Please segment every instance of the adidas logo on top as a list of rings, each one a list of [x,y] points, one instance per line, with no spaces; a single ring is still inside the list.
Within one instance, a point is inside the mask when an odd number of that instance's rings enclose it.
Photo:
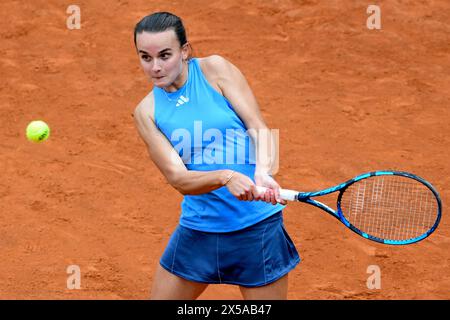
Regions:
[[[181,95],[177,102],[176,107],[180,106],[188,102],[189,102],[189,98],[185,97],[182,95]]]

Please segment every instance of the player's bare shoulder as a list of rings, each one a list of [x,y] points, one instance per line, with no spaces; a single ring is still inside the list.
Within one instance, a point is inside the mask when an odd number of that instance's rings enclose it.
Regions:
[[[154,98],[153,91],[151,91],[147,96],[143,98],[141,102],[136,106],[134,113],[134,118],[138,117],[140,119],[149,119],[149,118],[154,121]]]
[[[230,75],[230,69],[234,67],[231,62],[219,55],[212,55],[210,56],[198,59],[198,60],[203,73],[208,81],[219,93],[223,94],[222,89],[220,89],[221,85],[220,85],[223,80]]]
[[[230,67],[231,63],[225,58],[219,55],[212,55],[207,57],[201,58],[198,59],[199,62],[203,72],[208,75],[213,76],[221,75],[220,74],[225,68]]]

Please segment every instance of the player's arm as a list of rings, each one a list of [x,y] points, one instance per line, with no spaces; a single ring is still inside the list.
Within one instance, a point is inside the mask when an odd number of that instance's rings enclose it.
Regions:
[[[273,189],[275,193],[270,192],[262,199],[276,204],[275,198],[285,205],[286,202],[280,198],[279,192],[280,186],[271,178],[278,163],[278,155],[276,145],[277,142],[271,131],[264,122],[259,106],[253,93],[246,79],[239,69],[230,62],[219,56],[215,55],[207,58],[204,64],[211,81],[216,84],[222,93],[230,102],[238,115],[244,123],[255,146],[256,162],[255,180],[257,184]]]
[[[176,151],[167,139],[156,126],[153,120],[151,109],[153,111],[153,97],[149,94],[136,108],[134,112],[134,121],[139,134],[145,143],[150,157],[169,183],[171,185],[181,193],[185,195],[188,194],[192,195],[206,193],[224,186],[232,171],[230,170],[202,171],[197,171],[187,170],[182,160]]]
[[[221,90],[223,95],[230,101],[238,115],[244,123],[256,147],[256,170],[259,172],[264,172],[269,174],[273,174],[274,167],[277,162],[277,157],[276,148],[268,148],[276,143],[270,129],[266,126],[255,97],[247,81],[239,69],[230,62],[220,56],[217,55],[208,57],[207,64],[209,64],[209,72],[215,80],[213,80]]]

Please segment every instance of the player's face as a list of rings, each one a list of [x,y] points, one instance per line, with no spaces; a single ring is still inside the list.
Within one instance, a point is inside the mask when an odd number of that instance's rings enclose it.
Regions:
[[[154,33],[144,32],[137,34],[136,41],[137,50],[139,55],[141,64],[146,75],[148,76],[155,86],[163,88],[172,85],[181,75],[183,67],[183,60],[186,60],[188,56],[187,46],[181,47],[174,31],[171,29],[163,32]]]

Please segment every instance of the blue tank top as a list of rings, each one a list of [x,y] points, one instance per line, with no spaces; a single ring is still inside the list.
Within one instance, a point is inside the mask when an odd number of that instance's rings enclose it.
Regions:
[[[158,87],[154,86],[153,90],[154,98],[154,117],[156,126],[168,139],[183,161],[188,170],[207,171],[229,169],[245,174],[254,181],[255,162],[254,147],[251,139],[244,124],[234,110],[230,102],[212,87],[203,75],[198,61],[195,57],[188,62],[188,79],[178,91],[169,93]],[[180,224],[189,228],[207,232],[229,232],[245,228],[258,222],[283,209],[286,206],[279,204],[275,205],[260,201],[240,201],[230,193],[225,186],[207,193],[198,195],[185,195],[181,204]]]

